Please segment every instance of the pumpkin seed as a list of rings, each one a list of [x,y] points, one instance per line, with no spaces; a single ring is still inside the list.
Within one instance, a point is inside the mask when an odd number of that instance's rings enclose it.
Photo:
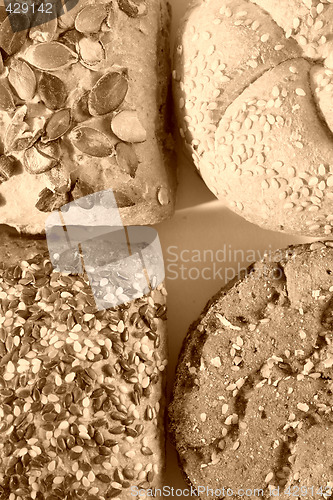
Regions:
[[[126,144],[120,141],[116,146],[116,156],[117,162],[121,170],[125,172],[134,178],[139,164],[137,156],[133,146]]]
[[[48,212],[60,209],[64,205],[68,203],[69,198],[68,193],[62,193],[54,192],[48,188],[45,188],[39,193],[37,201],[35,206],[38,210],[42,212]]]
[[[17,161],[14,157],[5,155],[1,155],[0,158],[0,183],[7,181],[14,173],[16,169],[17,165]]]
[[[0,74],[3,73],[4,69],[3,57],[2,56],[1,51],[0,54]]]
[[[17,59],[12,61],[8,76],[8,80],[16,92],[20,99],[27,101],[31,100],[34,97],[36,89],[36,79],[35,75],[33,71],[27,63],[21,60]]]
[[[38,83],[38,92],[41,99],[48,109],[54,110],[58,109],[64,106],[68,95],[67,89],[63,81],[54,75],[44,72],[41,77]]]
[[[24,57],[31,65],[43,71],[54,71],[65,68],[77,62],[78,58],[77,54],[72,51],[65,45],[61,43],[53,41],[54,42],[46,42],[32,45],[25,51]]]
[[[97,65],[105,60],[105,51],[104,47],[100,41],[91,39],[92,38],[83,37],[78,43],[78,49],[80,56],[80,62],[85,66],[90,68]]]
[[[164,187],[158,188],[157,197],[160,204],[160,205],[164,206],[169,204],[170,202],[170,198],[168,189]]]
[[[107,17],[105,21],[106,25],[109,29],[112,29],[115,23],[116,16],[115,9],[113,3],[112,3],[108,5],[108,12]]]
[[[51,169],[57,164],[57,160],[54,159],[40,152],[37,148],[33,146],[24,152],[24,166],[27,171],[31,174],[40,174],[45,172]]]
[[[118,4],[120,9],[126,14],[130,17],[134,18],[139,17],[145,16],[147,13],[147,6],[145,2],[145,0],[118,0]]]
[[[4,144],[5,146],[5,152],[18,151],[26,149],[33,145],[38,139],[41,135],[43,131],[43,118],[40,119],[40,126],[36,126],[34,130],[30,130],[28,124],[24,121],[26,116],[27,110],[27,106],[25,105],[18,108],[15,113],[13,117],[11,122],[6,131]]]
[[[121,105],[125,98],[128,90],[128,83],[123,73],[115,72],[109,72],[101,77],[96,83],[92,89],[89,96],[88,103],[89,111],[93,116],[106,114],[117,109]]]
[[[41,139],[46,142],[55,140],[59,138],[65,134],[69,130],[71,123],[71,116],[70,109],[67,108],[62,110],[56,111],[51,117],[48,122],[46,126],[45,132],[45,136]]]
[[[77,0],[71,1],[73,2],[68,2],[68,0],[64,1],[64,14],[59,17],[58,18],[58,23],[60,28],[64,29],[68,29],[73,27],[75,18],[78,13],[82,8],[82,2]]]
[[[88,99],[90,92],[91,91],[86,91],[75,100],[72,107],[72,114],[73,120],[80,123],[90,118],[91,116],[89,112],[88,105]]]
[[[37,141],[35,145],[38,151],[43,154],[57,160],[59,160],[61,156],[61,148],[59,143],[60,142],[55,140],[50,142],[46,143],[39,141]]]
[[[111,128],[113,132],[117,137],[123,141],[132,143],[143,142],[147,139],[147,134],[145,129],[139,120],[136,111],[130,111],[126,110],[121,112],[114,116],[111,122]]]
[[[76,30],[82,33],[86,34],[96,33],[100,30],[102,22],[104,21],[107,16],[107,12],[105,8],[101,3],[96,5],[89,5],[83,8],[78,14],[75,19],[75,26]]]
[[[13,98],[13,96],[9,88],[2,82],[0,82],[0,110],[5,111],[8,113],[14,112],[15,108],[15,104]]]
[[[114,148],[108,136],[100,131],[90,127],[84,126],[78,126],[70,132],[69,137],[74,146],[82,152],[90,156],[97,157],[104,157],[112,155],[114,151]]]
[[[135,203],[127,194],[122,191],[114,191],[114,194],[115,198],[118,208],[125,208],[130,207],[135,205]]]
[[[74,52],[76,51],[76,48],[77,44],[82,37],[82,34],[77,31],[78,30],[73,29],[67,31],[60,35],[58,41],[62,43],[68,47],[68,48]]]
[[[30,26],[30,21],[27,15],[21,14],[10,14],[5,18],[0,27],[0,46],[8,55],[12,55],[16,53],[21,49],[25,42],[27,37],[27,30]]]

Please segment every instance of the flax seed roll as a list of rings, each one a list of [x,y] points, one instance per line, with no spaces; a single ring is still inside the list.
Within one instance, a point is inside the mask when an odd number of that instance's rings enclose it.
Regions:
[[[290,233],[319,237],[332,234],[333,178],[333,110],[332,106],[333,88],[333,6],[331,0],[297,0],[277,2],[273,0],[209,0],[193,2],[181,25],[176,45],[173,75],[175,102],[180,132],[202,177],[212,192],[238,214],[264,228]]]
[[[144,490],[161,486],[164,466],[164,376],[166,363],[166,323],[165,288],[162,284],[148,295],[112,309],[97,311],[87,275],[61,274],[52,268],[45,240],[18,236],[14,230],[2,228],[0,278],[0,497],[5,499],[68,500],[101,500],[113,498],[128,500],[133,497],[133,487]]]
[[[174,208],[176,177],[168,111],[170,66],[169,61],[169,34],[170,10],[165,0],[79,0],[74,8],[49,21],[13,34],[10,28],[10,20],[1,9],[0,44],[1,51],[0,80],[0,222],[11,225],[24,232],[39,233],[44,230],[44,222],[48,213],[72,200],[109,188],[115,192],[124,224],[137,225],[156,223],[170,216]],[[22,25],[26,16],[22,15]]]

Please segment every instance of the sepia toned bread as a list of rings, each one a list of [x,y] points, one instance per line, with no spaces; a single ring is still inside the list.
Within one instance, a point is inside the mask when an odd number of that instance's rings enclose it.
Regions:
[[[111,188],[115,193],[124,225],[131,225],[156,223],[170,216],[174,208],[176,176],[168,108],[169,68],[169,37],[170,9],[165,0],[151,0],[87,1],[79,0],[73,9],[47,23],[13,34],[5,10],[1,9],[0,43],[2,59],[0,83],[1,89],[0,112],[0,170],[1,174],[0,197],[0,222],[11,225],[24,232],[38,233],[44,230],[44,222],[48,213],[71,201],[91,193]]]
[[[317,237],[332,234],[333,174],[333,107],[333,59],[333,6],[330,1],[300,0],[277,2],[269,0],[210,0],[203,2],[193,2],[181,25],[175,49],[173,80],[176,113],[181,134],[202,177],[212,192],[219,198],[226,201],[230,208],[250,221],[268,229]]]
[[[0,275],[0,494],[1,498],[83,500],[130,499],[138,489],[142,496],[147,489],[161,487],[164,467],[164,390],[166,359],[166,291],[162,284],[145,296],[111,309],[97,311],[87,276],[56,272],[52,268],[45,239],[20,236],[13,230],[1,227]],[[110,268],[101,265],[99,271],[104,276],[101,280],[106,294]],[[105,257],[108,246],[101,242],[100,255]],[[87,242],[86,251],[88,257],[95,249]],[[126,276],[118,277],[124,284]],[[127,293],[123,283],[123,294]]]
[[[169,410],[170,430],[186,480],[197,490],[201,487],[200,498],[222,498],[222,495],[211,493],[211,489],[228,488],[234,493],[225,496],[240,499],[244,494],[237,495],[239,488],[262,489],[260,497],[267,499],[274,495],[270,492],[279,490],[278,496],[285,499],[302,487],[305,498],[320,498],[332,489],[331,459],[332,455],[331,437],[333,432],[332,393],[333,339],[332,335],[333,273],[333,242],[317,242],[276,251],[266,256],[216,294],[209,302],[198,320],[190,327],[179,358],[172,400]]]

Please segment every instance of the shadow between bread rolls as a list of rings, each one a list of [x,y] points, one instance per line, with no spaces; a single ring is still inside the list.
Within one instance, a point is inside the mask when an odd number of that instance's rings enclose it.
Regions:
[[[268,229],[316,237],[332,234],[333,178],[333,6],[330,1],[297,0],[276,2],[272,0],[210,0],[206,2],[194,2],[184,18],[176,44],[173,77],[176,110],[181,134],[203,179],[214,194],[227,202],[230,208],[250,221]]]
[[[184,341],[178,363],[172,401],[169,407],[169,427],[185,477],[201,499],[230,497],[241,498],[246,494],[236,494],[241,489],[253,492],[245,497],[269,499],[275,496],[286,499],[301,487],[307,493],[294,497],[321,498],[320,488],[328,493],[332,487],[332,446],[333,418],[332,414],[333,318],[333,242],[317,242],[275,251],[250,267],[243,276],[231,282],[212,298],[197,321],[191,326]],[[230,492],[222,495],[222,487]]]

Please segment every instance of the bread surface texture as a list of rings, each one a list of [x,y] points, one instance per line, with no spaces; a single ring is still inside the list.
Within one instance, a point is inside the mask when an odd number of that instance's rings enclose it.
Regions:
[[[1,422],[0,445],[0,498],[84,500],[129,499],[139,490],[142,496],[147,489],[161,487],[164,467],[164,376],[166,363],[166,292],[163,284],[149,294],[112,309],[97,311],[87,276],[56,272],[52,268],[45,241],[19,236],[12,231],[2,230],[0,258],[0,410]],[[106,294],[109,274],[100,268],[99,280],[103,280]],[[126,283],[122,291],[126,294]]]
[[[333,5],[329,2],[295,0],[291,2],[236,0],[194,2],[182,22],[175,47],[173,86],[180,133],[202,177],[212,192],[238,214],[266,229],[318,237],[332,234],[332,202],[333,86],[332,36],[333,32]]]
[[[331,242],[319,242],[309,245],[301,245],[278,251],[255,263],[242,278],[236,280],[220,291],[207,305],[199,319],[191,326],[183,345],[178,364],[172,402],[169,408],[170,430],[186,480],[198,491],[200,498],[224,498],[217,491],[223,487],[233,492],[232,498],[242,498],[241,488],[252,490],[250,498],[256,498],[255,489],[261,490],[261,498],[271,498],[273,488],[283,499],[301,490],[307,498],[321,498],[321,493],[330,492],[332,475],[330,466],[332,453],[331,440],[333,429],[331,388],[333,359],[332,342],[332,280],[333,250]]]
[[[87,1],[79,0],[75,7],[52,21],[15,34],[14,42],[10,42],[10,22],[1,9],[0,43],[3,59],[0,116],[0,223],[12,225],[23,232],[38,233],[44,230],[44,223],[48,213],[75,199],[106,189],[114,190],[124,225],[153,224],[171,216],[174,209],[176,173],[168,110],[170,73],[169,50],[170,7],[165,0],[151,0]]]

